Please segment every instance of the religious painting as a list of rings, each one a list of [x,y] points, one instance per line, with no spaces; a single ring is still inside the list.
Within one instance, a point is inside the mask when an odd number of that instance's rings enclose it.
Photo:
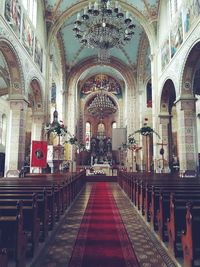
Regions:
[[[28,52],[32,57],[33,54],[33,42],[34,38],[33,31],[31,27],[31,25],[28,20],[26,16],[23,16],[23,25],[22,36],[22,40],[23,44]]]
[[[169,39],[166,39],[161,48],[161,65],[162,71],[169,62],[170,58],[170,50],[169,43]]]
[[[34,59],[35,63],[39,66],[41,72],[42,72],[43,62],[43,50],[37,38],[35,38],[35,50]]]
[[[15,33],[18,37],[19,39],[20,35],[21,17],[21,7],[19,3],[19,0],[6,0],[5,3],[5,18],[10,26],[11,26]]]
[[[182,17],[180,13],[178,13],[176,17],[173,20],[171,25],[170,36],[171,54],[171,58],[172,58],[182,43],[183,41],[183,32],[182,21]]]
[[[121,85],[115,79],[110,76],[101,74],[100,74],[93,76],[86,80],[83,85],[81,91],[81,96],[87,95],[91,93],[99,90],[102,89],[115,95],[118,97],[121,97],[122,93]]]
[[[184,35],[186,35],[197,20],[199,18],[200,14],[200,0],[186,0],[183,2],[182,9],[182,19],[183,23]]]
[[[55,104],[56,102],[56,86],[55,82],[52,83],[51,92],[51,104]]]

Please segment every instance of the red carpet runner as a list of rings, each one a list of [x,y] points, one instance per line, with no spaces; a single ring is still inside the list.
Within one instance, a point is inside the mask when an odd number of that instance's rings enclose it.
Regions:
[[[105,182],[99,182],[94,184],[91,193],[86,210],[84,214],[73,252],[70,262],[69,267],[138,267],[139,265],[130,242],[129,238],[125,229],[120,215],[113,196],[108,184]]]

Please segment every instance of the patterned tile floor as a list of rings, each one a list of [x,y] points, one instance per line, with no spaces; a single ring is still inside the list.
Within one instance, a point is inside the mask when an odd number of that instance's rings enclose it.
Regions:
[[[121,214],[124,223],[130,239],[141,267],[174,267],[181,266],[172,259],[168,254],[165,247],[158,240],[151,231],[127,197],[116,183],[110,183],[111,189],[112,187],[114,197]],[[69,261],[79,228],[89,197],[92,183],[88,183],[68,212],[62,217],[60,222],[52,236],[48,241],[46,246],[43,246],[37,254],[38,254],[32,262],[27,265],[30,267],[67,267]]]

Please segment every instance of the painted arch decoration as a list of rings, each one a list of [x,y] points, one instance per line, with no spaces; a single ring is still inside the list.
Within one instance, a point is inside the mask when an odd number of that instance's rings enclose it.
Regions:
[[[99,91],[102,88],[107,92],[111,93],[115,95],[119,98],[123,97],[122,96],[122,90],[121,86],[118,81],[115,80],[115,79],[108,75],[104,74],[98,74],[89,78],[85,81],[81,87],[81,97],[85,97],[85,96],[90,94],[91,93]]]

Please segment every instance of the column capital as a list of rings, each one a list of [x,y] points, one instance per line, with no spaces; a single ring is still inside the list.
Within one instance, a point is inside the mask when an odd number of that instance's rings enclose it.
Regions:
[[[178,107],[182,110],[186,111],[184,112],[189,111],[195,111],[196,107],[195,108],[195,103],[197,100],[198,99],[192,96],[187,96],[189,97],[182,97],[175,101],[175,103],[177,106]]]
[[[163,112],[159,114],[158,117],[164,119],[170,119],[168,118],[172,117],[172,115],[166,112],[166,113]]]
[[[20,102],[18,103],[22,102],[26,102],[28,105],[29,102],[27,98],[23,95],[19,94],[13,94],[15,95],[10,95],[8,99],[9,102],[17,102],[15,103]]]
[[[34,111],[32,115],[32,118],[36,119],[39,118],[37,119],[41,119],[45,120],[46,116],[46,114],[42,111]]]
[[[197,100],[197,98],[192,95],[188,95],[186,96],[181,96],[178,98],[177,99],[174,103],[175,104],[180,103],[178,102],[192,101],[196,102]]]

